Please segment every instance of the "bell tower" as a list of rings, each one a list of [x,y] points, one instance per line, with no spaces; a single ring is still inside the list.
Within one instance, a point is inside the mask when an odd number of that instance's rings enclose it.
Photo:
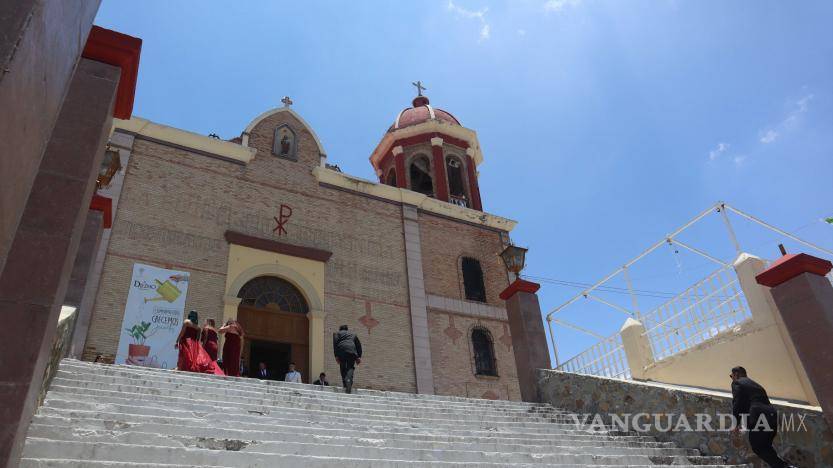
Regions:
[[[424,87],[420,81],[414,83],[419,94],[412,100],[412,107],[406,108],[400,112],[371,156],[370,161],[381,183],[418,192],[445,202],[479,211],[483,211],[477,177],[477,167],[484,161],[476,132],[466,128],[449,112],[432,106],[428,97],[422,94]]]

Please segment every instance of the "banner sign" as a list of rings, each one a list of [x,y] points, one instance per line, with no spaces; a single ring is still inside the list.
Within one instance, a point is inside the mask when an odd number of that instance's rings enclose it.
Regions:
[[[176,368],[178,352],[175,348],[175,342],[182,325],[190,273],[171,270],[135,263],[127,299],[115,363],[162,368]]]

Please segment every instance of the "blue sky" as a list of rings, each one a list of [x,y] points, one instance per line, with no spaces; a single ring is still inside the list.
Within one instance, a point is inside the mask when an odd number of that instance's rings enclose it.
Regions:
[[[819,221],[833,213],[833,1],[680,1],[520,0],[499,3],[480,0],[401,2],[289,2],[159,1],[125,2],[104,0],[95,23],[144,39],[134,115],[184,129],[229,138],[237,136],[251,119],[291,95],[296,110],[315,128],[332,162],[351,174],[372,178],[368,156],[401,109],[409,105],[414,92],[411,81],[422,80],[433,105],[451,111],[465,126],[477,130],[485,156],[479,183],[487,211],[520,221],[512,239],[529,247],[528,275],[582,283],[595,282],[716,201],[722,200],[833,250],[833,227]],[[701,258],[663,248],[643,263],[644,273],[634,275],[635,287],[648,291],[677,292],[715,268]],[[583,308],[579,303],[562,314],[564,318],[606,335],[619,329],[625,316],[615,311]],[[718,217],[689,232],[688,241],[728,260],[733,252]],[[768,258],[776,258],[778,238],[739,219],[735,222],[743,248]],[[595,342],[592,337],[556,327],[561,356],[569,357]],[[542,309],[550,310],[581,290],[545,281],[540,293]]]

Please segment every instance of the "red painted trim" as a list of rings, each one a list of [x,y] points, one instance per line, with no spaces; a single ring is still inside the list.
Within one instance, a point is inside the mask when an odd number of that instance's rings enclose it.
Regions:
[[[509,299],[518,292],[525,292],[533,294],[537,292],[540,288],[540,284],[539,284],[518,278],[503,291],[499,296],[502,300],[507,300]]]
[[[300,246],[252,236],[230,230],[225,232],[225,238],[228,243],[256,249],[274,252],[297,257],[323,262],[327,262],[331,256],[332,252],[314,248]]]
[[[469,180],[471,197],[472,199],[472,208],[479,211],[482,211],[482,205],[478,181],[476,176],[474,160],[470,156],[466,155],[466,164]]]
[[[769,268],[756,276],[756,280],[759,284],[770,287],[775,287],[791,279],[804,273],[810,273],[823,276],[830,272],[833,267],[831,261],[819,258],[803,253],[786,255],[778,260]]]
[[[103,229],[110,229],[112,226],[112,200],[113,199],[96,194],[91,199],[89,210],[100,211],[103,213]]]
[[[93,26],[89,34],[87,42],[82,53],[82,57],[122,68],[116,96],[113,116],[122,119],[129,119],[132,114],[142,41],[141,39],[133,37],[97,26]]]
[[[453,137],[439,132],[431,132],[395,140],[390,147],[401,146],[406,147],[421,143],[430,142],[431,138],[439,137],[448,143],[466,149],[470,146],[468,142]]]
[[[468,142],[447,135],[441,134],[437,134],[443,139],[445,143],[448,143],[464,149],[468,149],[470,145]]]
[[[432,150],[435,181],[435,189],[437,198],[442,201],[449,202],[449,193],[444,158],[443,150],[441,146],[432,146]]]
[[[388,168],[389,170],[389,165],[390,161],[393,157],[392,152],[388,152],[383,156],[379,162],[378,166],[385,174],[387,171]]]
[[[404,159],[404,155],[405,154],[401,153],[395,156],[395,164],[397,176],[397,186],[400,188],[407,188],[406,174],[405,170]]]

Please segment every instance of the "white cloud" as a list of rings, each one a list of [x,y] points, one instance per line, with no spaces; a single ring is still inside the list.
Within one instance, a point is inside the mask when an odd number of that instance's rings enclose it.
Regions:
[[[767,144],[774,142],[780,136],[783,131],[795,126],[798,122],[801,115],[807,112],[810,102],[814,98],[814,94],[808,94],[790,104],[792,108],[787,114],[782,121],[763,132],[759,142]]]
[[[582,0],[547,0],[543,6],[544,10],[548,12],[558,12],[562,11],[565,7],[574,7],[579,5]]]
[[[743,164],[747,158],[747,156],[743,155],[738,155],[733,158],[736,167],[743,165]]]
[[[517,32],[518,36],[520,36],[522,37],[526,35],[527,31],[524,29],[518,29]]]
[[[779,135],[777,131],[771,129],[767,131],[766,131],[762,137],[760,138],[760,142],[766,144],[772,143],[773,142],[777,139],[778,135]]]
[[[730,145],[727,143],[719,142],[715,148],[709,152],[709,160],[712,161],[716,160],[719,156],[727,151]]]
[[[479,40],[482,41],[490,38],[490,24],[485,20],[485,15],[488,11],[488,6],[480,10],[469,10],[457,5],[451,0],[449,0],[447,7],[448,9],[463,17],[477,19],[480,23],[481,26],[479,34]]]

